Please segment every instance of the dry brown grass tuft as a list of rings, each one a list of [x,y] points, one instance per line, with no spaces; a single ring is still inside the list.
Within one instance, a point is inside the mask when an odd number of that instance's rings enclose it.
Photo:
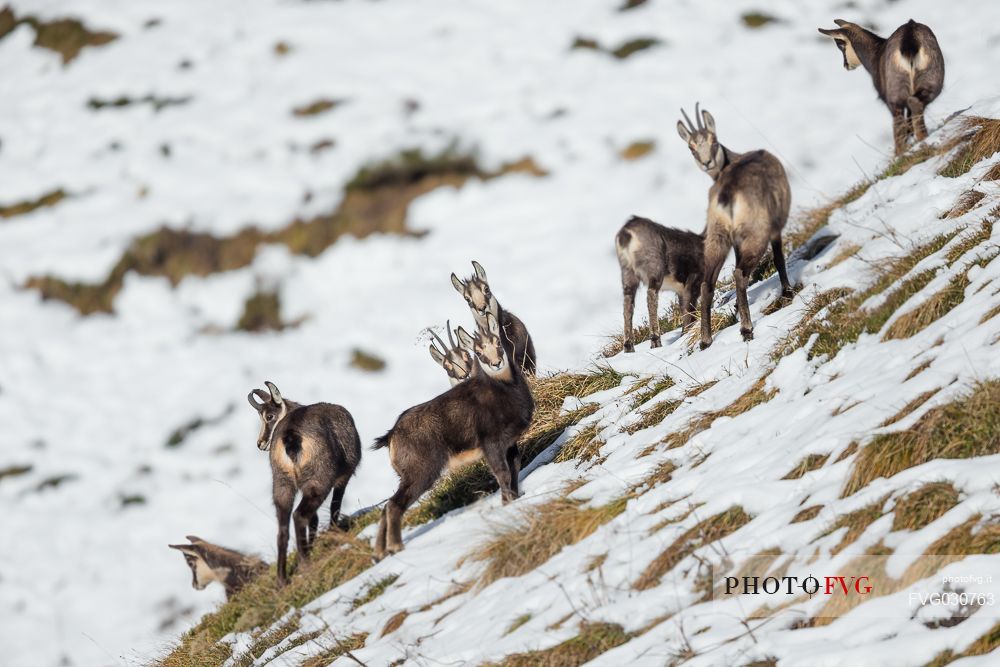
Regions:
[[[966,214],[978,205],[985,196],[985,194],[977,190],[970,190],[961,195],[956,201],[952,208],[941,217],[948,219],[956,218]]]
[[[912,369],[908,374],[904,380],[904,382],[908,381],[913,378],[917,376],[926,370],[930,367],[932,363],[932,359],[927,359],[922,362],[917,366]]]
[[[642,158],[652,153],[656,146],[656,142],[652,140],[642,140],[633,142],[620,151],[619,155],[623,160],[632,161]]]
[[[595,507],[585,506],[582,502],[565,498],[560,498],[524,509],[516,524],[499,528],[491,538],[477,547],[467,558],[486,563],[478,584],[481,589],[502,578],[521,576],[539,567],[566,547],[583,540],[605,523],[623,512],[627,501],[627,496],[604,505]]]
[[[110,31],[92,31],[79,21],[74,19],[56,19],[45,21],[33,16],[24,16],[17,18],[10,7],[6,6],[0,10],[0,40],[20,24],[29,25],[35,32],[34,46],[48,49],[59,53],[65,66],[75,59],[84,48],[102,46],[118,38],[118,34]]]
[[[855,461],[842,497],[851,495],[879,477],[889,478],[902,471],[938,458],[969,458],[1000,453],[1000,412],[995,408],[1000,402],[1000,381],[993,380],[978,383],[965,395],[947,404],[931,408],[907,431],[880,434],[862,449]]]
[[[902,339],[912,337],[934,323],[964,301],[965,291],[970,283],[966,271],[961,271],[950,280],[947,285],[922,303],[899,316],[889,327],[883,336],[883,341]]]
[[[675,303],[671,303],[663,316],[659,318],[659,326],[661,335],[681,327],[682,321],[682,316]],[[610,337],[610,341],[601,351],[602,356],[606,358],[614,356],[622,352],[624,348],[624,332]],[[633,339],[636,343],[650,339],[650,329],[647,323],[633,327]]]
[[[842,263],[848,259],[857,255],[862,248],[860,245],[852,243],[845,243],[840,247],[835,255],[831,258],[827,264],[827,268],[831,268]]]
[[[950,482],[932,482],[924,485],[897,500],[894,509],[893,531],[904,530],[919,530],[941,517],[959,503],[959,493]]]
[[[576,636],[550,648],[509,655],[499,662],[483,664],[483,667],[577,667],[591,661],[598,656],[628,641],[633,635],[625,632],[622,626],[616,624],[584,622],[580,625],[579,632]]]
[[[46,193],[33,200],[27,200],[5,205],[0,205],[0,219],[5,219],[29,213],[43,207],[49,207],[54,206],[60,202],[68,196],[66,192],[60,188]]]
[[[354,651],[363,647],[367,639],[367,633],[359,633],[339,639],[336,639],[334,645],[325,647],[321,653],[309,658],[302,663],[299,667],[325,667],[333,662],[338,658],[350,654]],[[322,643],[326,643],[324,640],[318,640]]]
[[[855,185],[840,197],[828,203],[805,212],[789,227],[783,235],[786,248],[790,251],[803,245],[818,231],[827,225],[830,215],[836,210],[858,199],[866,193],[871,184],[866,180]]]
[[[310,102],[297,106],[292,109],[292,115],[296,117],[306,117],[318,115],[332,110],[344,102],[342,100],[327,98],[320,98]]]
[[[712,516],[698,523],[676,538],[673,543],[650,563],[640,577],[633,583],[633,587],[639,590],[646,590],[659,584],[661,578],[681,561],[699,548],[722,539],[750,522],[751,518],[741,507],[735,506],[727,510]]]
[[[380,634],[380,637],[384,637],[396,631],[402,626],[409,614],[409,612],[405,610],[401,610],[392,616],[387,622]]]
[[[1000,304],[999,304],[986,312],[980,320],[980,324],[983,324],[988,321],[1000,314]]]
[[[835,555],[858,539],[870,525],[884,515],[883,507],[888,497],[885,497],[858,510],[842,515],[823,535],[827,535],[841,528],[848,528],[840,543],[831,550],[831,555]]]
[[[857,452],[859,448],[858,442],[851,442],[849,446],[835,459],[834,463],[840,462],[848,458]]]
[[[1000,648],[1000,623],[997,623],[986,633],[981,636],[966,649],[959,654],[955,654],[952,650],[948,649],[939,654],[930,662],[924,667],[942,667],[962,658],[987,655]]]
[[[986,555],[1000,553],[1000,523],[993,517],[984,523],[981,516],[975,516],[950,531],[932,544],[927,548],[926,555],[953,556],[958,557],[975,554],[982,554]]]
[[[892,425],[902,420],[913,412],[938,392],[939,388],[936,388],[922,393],[910,401],[894,415],[884,421],[881,425],[882,428]]]
[[[788,473],[782,479],[788,480],[799,479],[807,473],[820,468],[825,464],[829,457],[829,454],[819,455],[821,454],[810,454],[805,457]]]
[[[807,521],[813,519],[820,513],[823,508],[821,505],[815,505],[804,509],[797,513],[792,519],[791,523],[795,523]]]
[[[736,324],[739,320],[735,305],[736,304],[719,309],[714,309],[711,313],[711,331],[713,336],[717,335],[723,330]],[[690,352],[698,348],[701,338],[701,312],[700,307],[695,314],[694,320],[687,332],[683,335],[685,345]]]
[[[970,117],[961,119],[960,129],[964,136],[965,144],[951,161],[939,171],[940,176],[955,177],[965,174],[976,164],[1000,151],[1000,119],[995,119],[980,117]]]
[[[557,462],[576,460],[580,463],[590,462],[598,453],[603,442],[597,438],[601,429],[595,422],[581,429],[571,438],[563,444],[555,459]]]
[[[963,233],[958,240],[948,252],[945,257],[948,264],[952,265],[965,254],[971,250],[979,246],[991,238],[994,224],[998,216],[1000,216],[1000,206],[990,212],[988,215],[972,233]]]
[[[259,289],[246,300],[243,311],[236,325],[236,330],[257,333],[272,331],[280,331],[287,328],[296,326],[299,322],[285,322],[281,316],[281,304],[280,293],[275,289]]]

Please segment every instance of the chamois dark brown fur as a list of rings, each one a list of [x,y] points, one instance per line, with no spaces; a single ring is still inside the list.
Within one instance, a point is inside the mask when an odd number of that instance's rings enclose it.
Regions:
[[[711,311],[718,276],[731,247],[735,251],[736,261],[734,276],[742,337],[748,341],[753,339],[753,328],[749,310],[747,291],[750,276],[759,264],[770,245],[782,288],[782,298],[790,298],[792,294],[786,271],[781,235],[789,214],[791,198],[790,187],[782,164],[776,157],[764,150],[736,153],[718,142],[714,117],[706,110],[699,112],[696,104],[696,127],[682,110],[684,120],[677,123],[678,133],[688,145],[696,162],[714,181],[710,189],[704,240],[704,266],[701,290],[701,349],[706,348],[712,344]]]
[[[464,282],[452,273],[451,280],[454,287],[465,299],[471,310],[479,330],[485,331],[487,326],[486,321],[486,314],[491,312],[500,324],[503,332],[501,337],[509,358],[527,375],[536,375],[537,359],[532,339],[525,325],[517,316],[501,307],[489,286],[484,268],[477,261],[472,261],[474,275]]]
[[[944,58],[935,36],[928,26],[911,20],[898,28],[886,39],[856,24],[837,18],[838,29],[818,29],[820,33],[832,37],[842,53],[844,68],[850,71],[861,65],[868,71],[879,97],[889,109],[893,118],[894,149],[897,156],[905,151],[908,139],[911,135],[918,141],[925,140],[927,133],[924,117],[925,107],[938,97],[943,87],[944,77]]]
[[[213,581],[219,581],[224,587],[227,598],[232,596],[250,581],[266,571],[267,565],[259,558],[246,555],[238,551],[213,544],[194,536],[186,536],[189,544],[167,545],[171,548],[181,551],[192,573],[192,587],[201,591]]]
[[[499,483],[503,503],[510,502],[518,496],[518,477],[520,470],[520,457],[517,441],[530,425],[534,410],[534,400],[521,368],[510,362],[502,342],[500,325],[492,313],[487,313],[487,331],[476,331],[473,351],[484,370],[434,398],[404,411],[386,434],[376,440],[373,449],[388,447],[390,462],[400,479],[398,488],[383,510],[377,534],[375,551],[377,559],[402,550],[401,520],[407,508],[437,480],[446,465],[471,461],[482,455]]]
[[[263,451],[268,451],[272,470],[273,498],[278,520],[277,555],[277,575],[280,584],[287,582],[286,563],[289,524],[296,493],[301,492],[302,498],[294,513],[296,546],[300,560],[306,561],[318,528],[318,509],[332,490],[331,511],[331,527],[336,526],[346,485],[360,463],[361,453],[360,439],[351,414],[340,405],[325,403],[302,405],[283,398],[274,383],[266,382],[269,393],[256,388],[248,396],[248,401],[259,414],[261,426],[257,445]]]
[[[678,293],[680,310],[683,315],[683,328],[687,329],[693,321],[702,281],[704,256],[703,252],[704,240],[701,235],[687,231],[665,227],[645,218],[632,216],[616,234],[616,250],[621,270],[623,292],[624,352],[634,352],[633,331],[632,326],[635,296],[640,283],[646,284],[651,347],[656,348],[661,346],[658,312],[658,299],[660,290],[670,290]]]

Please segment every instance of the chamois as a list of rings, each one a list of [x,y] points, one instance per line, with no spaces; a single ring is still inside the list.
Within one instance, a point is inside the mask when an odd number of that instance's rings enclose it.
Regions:
[[[405,410],[387,433],[375,441],[373,449],[388,447],[391,465],[400,477],[398,489],[383,509],[376,540],[375,554],[377,558],[402,550],[401,520],[406,509],[436,481],[446,464],[468,460],[479,455],[484,457],[499,485],[503,502],[507,503],[519,496],[518,481],[520,458],[517,441],[530,425],[534,410],[534,401],[523,372],[517,365],[511,363],[501,339],[501,327],[492,313],[486,313],[487,331],[477,331],[472,340],[473,350],[483,370],[429,401]],[[459,330],[460,340],[467,339],[467,334]]]
[[[763,150],[735,153],[718,142],[714,117],[706,110],[699,111],[696,103],[696,127],[682,109],[684,120],[677,123],[678,133],[688,145],[696,162],[714,181],[710,189],[704,240],[704,268],[701,290],[701,348],[705,349],[712,344],[711,309],[718,276],[731,246],[737,255],[734,276],[742,336],[746,342],[753,339],[753,328],[748,305],[747,289],[749,277],[763,258],[769,242],[782,288],[782,298],[791,298],[792,292],[786,272],[781,235],[789,213],[791,194],[785,170],[777,158]]]
[[[925,107],[938,97],[943,87],[944,75],[944,59],[935,36],[929,27],[911,20],[898,28],[886,39],[854,23],[837,19],[838,29],[818,29],[820,33],[832,37],[842,53],[844,68],[849,71],[861,65],[869,72],[879,97],[889,109],[893,118],[894,151],[897,156],[905,151],[907,140],[911,135],[918,141],[925,140],[927,133],[923,115]]]
[[[502,308],[493,294],[487,281],[485,270],[477,261],[472,261],[475,274],[464,282],[452,272],[451,279],[454,288],[464,297],[472,312],[478,329],[485,331],[487,327],[486,314],[491,312],[501,325],[503,333],[502,338],[503,344],[509,358],[527,375],[535,376],[537,360],[532,339],[522,321],[512,313]]]
[[[635,297],[640,282],[646,284],[651,348],[661,347],[658,313],[658,297],[661,290],[670,290],[678,293],[680,309],[683,315],[683,329],[687,329],[693,321],[702,280],[704,239],[701,235],[686,231],[665,227],[645,218],[632,216],[616,234],[616,250],[620,266],[624,299],[624,352],[634,352],[632,323]]]
[[[288,526],[296,493],[301,492],[302,498],[294,513],[296,547],[301,560],[306,561],[318,528],[318,508],[332,491],[330,527],[336,525],[346,485],[360,463],[361,453],[360,439],[351,414],[342,406],[326,403],[303,405],[284,399],[273,382],[265,382],[270,394],[256,388],[248,394],[248,401],[259,414],[261,425],[257,443],[259,450],[268,451],[272,470],[273,498],[278,520],[277,555],[277,573],[279,584],[287,583],[286,558],[288,539]]]
[[[434,331],[430,330],[431,335],[435,338],[438,344],[437,346],[432,342],[429,347],[430,355],[445,371],[452,386],[456,385],[465,380],[470,376],[479,372],[479,365],[470,351],[471,347],[467,349],[455,342],[450,325],[448,320],[446,327],[449,343],[445,343]]]
[[[192,585],[197,591],[205,588],[215,580],[224,586],[227,598],[232,596],[248,583],[267,569],[267,565],[258,558],[246,555],[234,550],[212,544],[195,536],[186,536],[189,544],[167,545],[171,548],[181,551],[192,572]]]

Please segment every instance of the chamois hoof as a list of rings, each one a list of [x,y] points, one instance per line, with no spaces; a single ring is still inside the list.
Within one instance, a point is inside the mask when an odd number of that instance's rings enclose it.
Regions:
[[[713,341],[712,339],[708,339],[707,341],[703,339],[703,340],[700,341],[699,346],[701,350],[704,350],[708,348],[712,345]]]
[[[662,347],[662,344],[659,336],[655,336],[657,337],[651,337],[650,340],[651,344],[651,348],[658,348]]]
[[[744,341],[748,342],[753,340],[753,329],[741,329],[741,334]]]
[[[623,346],[623,351],[626,353],[634,353],[635,351],[634,344],[630,342],[626,342]]]

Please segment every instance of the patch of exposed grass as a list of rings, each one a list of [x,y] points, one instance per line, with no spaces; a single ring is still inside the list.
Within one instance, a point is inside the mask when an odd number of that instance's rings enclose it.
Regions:
[[[619,155],[623,160],[632,161],[642,158],[652,153],[656,146],[656,142],[652,140],[642,140],[633,142],[620,151]]]
[[[27,474],[33,470],[33,466],[30,464],[15,464],[0,468],[0,481],[6,478],[12,478]]]
[[[681,561],[699,548],[722,539],[750,522],[751,518],[741,507],[736,506],[701,521],[676,538],[673,543],[650,563],[640,577],[633,583],[633,587],[639,590],[645,590],[658,585],[663,576],[672,569]]]
[[[1000,304],[999,304],[986,312],[980,320],[980,324],[983,324],[988,321],[1000,314]]]
[[[533,614],[526,613],[519,616],[513,620],[504,633],[504,636],[511,634],[531,620]]]
[[[333,645],[325,647],[322,652],[305,660],[299,667],[325,667],[333,662],[337,659],[363,647],[367,639],[367,633],[356,633],[356,634],[335,640]]]
[[[932,362],[932,359],[926,359],[917,366],[912,369],[908,374],[904,380],[906,382],[920,374],[931,366]]]
[[[155,113],[172,106],[182,106],[191,102],[191,97],[159,97],[149,94],[142,97],[135,98],[125,95],[110,99],[91,97],[86,104],[90,110],[98,111],[105,109],[117,109],[140,105],[149,105]]]
[[[943,218],[956,218],[966,214],[978,205],[986,195],[978,190],[970,190],[960,196],[952,208],[944,214]]]
[[[887,498],[883,498],[859,509],[841,516],[823,535],[827,535],[841,528],[847,528],[846,533],[838,544],[831,551],[831,555],[835,555],[857,540],[869,526],[884,515],[883,507]]]
[[[786,480],[799,479],[807,473],[820,468],[825,464],[829,457],[829,454],[819,455],[821,454],[810,454],[805,457],[787,474],[782,479]]]
[[[664,315],[658,319],[661,335],[682,326],[682,315],[673,303],[671,304]],[[624,348],[624,333],[610,337],[611,341],[602,349],[601,354],[606,358],[614,356],[622,352]],[[648,340],[650,335],[650,330],[648,323],[633,327],[633,340],[636,342]]]
[[[893,531],[904,530],[919,530],[936,520],[959,503],[959,493],[950,482],[942,482],[927,483],[897,500],[894,509]]]
[[[714,309],[711,313],[711,327],[712,337],[716,336],[725,329],[738,323],[739,319],[735,305],[727,306],[720,309]],[[695,350],[699,346],[701,338],[701,311],[699,307],[695,315],[693,323],[685,335],[685,345],[688,350]]]
[[[77,57],[84,48],[101,46],[109,43],[118,38],[118,34],[110,31],[91,31],[76,19],[54,19],[50,21],[43,21],[33,16],[16,17],[10,6],[0,9],[0,40],[20,24],[29,25],[35,32],[34,46],[54,51],[61,56],[64,65],[68,64]]]
[[[566,428],[596,411],[598,406],[592,403],[570,413],[562,413],[563,400],[569,396],[582,397],[620,385],[624,376],[607,366],[597,367],[590,373],[561,373],[545,377],[528,378],[535,402],[535,414],[531,425],[519,442],[522,464],[525,465],[555,441]],[[453,510],[467,505],[496,491],[498,486],[486,463],[480,460],[447,475],[437,483],[427,496],[406,514],[404,521],[406,525],[417,525],[429,522]]]
[[[815,233],[828,224],[830,217],[834,211],[847,205],[858,199],[866,193],[871,184],[869,181],[862,181],[855,185],[840,197],[828,203],[805,212],[796,221],[791,228],[787,229],[783,235],[784,241],[788,249],[795,249],[805,244]]]
[[[21,215],[27,214],[40,208],[54,206],[60,202],[68,196],[65,191],[60,188],[45,193],[37,198],[30,200],[26,200],[5,205],[0,205],[0,219],[6,219]]]
[[[597,438],[600,428],[595,422],[581,429],[570,439],[564,443],[555,459],[558,462],[576,460],[582,463],[591,461],[598,453],[603,442]]]
[[[373,354],[360,349],[361,348],[354,348],[351,353],[350,366],[357,369],[369,372],[378,372],[382,370],[386,367],[386,362],[381,358]]]
[[[948,264],[952,265],[969,251],[979,246],[991,238],[994,224],[998,215],[1000,215],[1000,207],[992,211],[989,216],[983,220],[977,229],[971,233],[963,234],[953,246],[949,250],[945,257]]]
[[[420,151],[405,151],[393,158],[361,168],[349,184],[337,210],[306,219],[297,219],[280,229],[268,233],[252,226],[226,237],[165,227],[134,240],[103,281],[98,283],[69,282],[51,275],[29,278],[24,287],[39,290],[43,298],[66,302],[84,315],[101,312],[112,312],[114,298],[123,286],[125,276],[132,271],[140,275],[166,277],[174,287],[186,276],[203,276],[243,268],[253,261],[260,246],[268,244],[284,244],[292,253],[315,257],[345,235],[363,238],[373,234],[394,234],[416,237],[422,234],[408,227],[406,218],[410,203],[419,196],[444,186],[459,187],[470,178],[490,179],[508,173],[507,166],[496,172],[485,172],[477,166],[474,155],[449,147],[439,154],[427,156]]]
[[[257,333],[272,331],[280,331],[290,326],[281,319],[281,305],[280,294],[277,289],[260,289],[249,296],[244,304],[244,309],[236,325],[236,330]]]
[[[483,588],[504,577],[519,577],[539,567],[566,547],[577,543],[590,535],[602,525],[623,512],[628,498],[623,497],[607,504],[595,507],[585,506],[581,501],[560,498],[524,509],[516,523],[501,528],[466,557],[471,560],[486,563],[477,585]]]
[[[772,23],[779,22],[781,20],[770,14],[759,11],[750,11],[742,14],[740,18],[741,22],[747,27],[753,29],[760,28]]]
[[[640,37],[628,40],[615,47],[604,47],[595,38],[576,36],[570,47],[571,50],[591,50],[603,52],[620,60],[626,59],[638,52],[649,49],[662,44],[660,39],[653,37]]]
[[[961,271],[952,278],[945,287],[916,307],[899,316],[889,327],[883,336],[883,341],[908,338],[917,334],[938,320],[964,301],[965,291],[970,283],[966,271]]]
[[[287,586],[278,589],[273,568],[250,583],[213,612],[206,615],[182,637],[181,644],[157,664],[163,667],[188,667],[192,665],[222,664],[231,655],[228,645],[219,645],[218,641],[226,634],[273,626],[289,609],[299,608],[347,580],[358,575],[372,564],[372,552],[369,545],[337,531],[327,531],[318,536],[309,563],[299,566]]]
[[[1000,453],[1000,412],[995,408],[1000,402],[1000,381],[992,380],[978,383],[965,395],[949,403],[931,408],[907,431],[880,434],[864,447],[856,459],[843,493],[844,497],[851,495],[879,477],[889,478],[902,471],[938,458],[969,458]]]
[[[841,246],[827,264],[827,268],[832,268],[857,255],[862,248],[860,245],[852,243],[841,244]]]
[[[904,419],[937,393],[938,388],[936,388],[922,393],[910,401],[894,415],[886,420],[881,425],[882,428],[892,425]]]
[[[823,507],[822,505],[815,505],[806,508],[798,512],[791,521],[791,523],[796,523],[811,520],[817,516],[822,511]]]
[[[360,595],[351,602],[351,609],[355,610],[372,601],[381,595],[399,578],[399,574],[391,574],[372,582]]]
[[[308,117],[318,115],[332,110],[342,104],[344,100],[327,98],[320,98],[310,102],[297,106],[292,109],[292,115],[296,117]]]
[[[487,663],[482,667],[577,667],[616,647],[629,641],[633,635],[625,632],[621,625],[605,623],[582,623],[579,627],[579,633],[574,637],[549,648],[509,655],[499,662]]]
[[[392,616],[387,622],[379,636],[384,637],[394,632],[400,628],[408,617],[409,616],[409,612],[405,610],[401,610]]]
[[[965,174],[976,164],[1000,151],[1000,119],[995,119],[980,117],[968,117],[961,120],[960,131],[963,135],[964,145],[957,153],[950,162],[939,171],[939,175],[949,177],[957,177]]]

